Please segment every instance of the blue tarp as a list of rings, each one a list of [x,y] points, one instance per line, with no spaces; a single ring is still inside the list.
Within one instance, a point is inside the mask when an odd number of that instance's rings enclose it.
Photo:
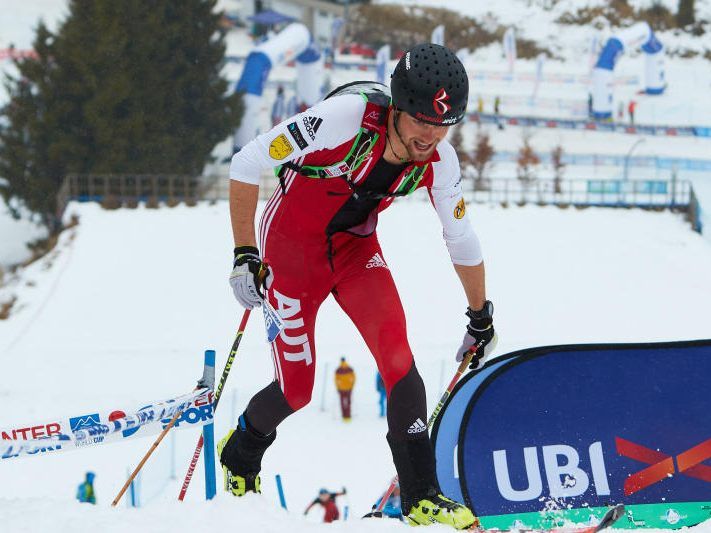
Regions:
[[[285,15],[272,10],[266,10],[260,12],[253,16],[247,17],[247,19],[255,23],[264,25],[269,26],[284,23],[294,22],[295,18]]]

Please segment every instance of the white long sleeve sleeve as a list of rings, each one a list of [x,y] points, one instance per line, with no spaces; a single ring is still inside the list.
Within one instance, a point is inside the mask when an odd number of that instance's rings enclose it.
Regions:
[[[472,266],[478,265],[483,261],[483,257],[479,240],[466,213],[466,205],[462,194],[461,183],[461,175],[457,153],[448,141],[444,140],[438,146],[438,151],[440,155],[440,161],[433,163],[434,177],[433,186],[429,189],[432,201],[443,227],[443,234],[452,262],[457,265]]]
[[[318,150],[334,148],[355,137],[360,128],[366,103],[360,95],[348,94],[330,98],[321,102],[301,113],[287,119],[267,132],[256,137],[233,156],[230,168],[230,179],[252,184],[258,184],[262,171],[296,159]]]

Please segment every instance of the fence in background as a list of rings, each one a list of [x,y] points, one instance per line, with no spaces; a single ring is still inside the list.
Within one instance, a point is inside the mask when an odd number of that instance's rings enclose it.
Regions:
[[[57,209],[60,217],[69,201],[90,202],[98,202],[108,208],[129,207],[140,202],[156,206],[161,203],[173,205],[183,202],[192,205],[204,196],[206,180],[200,176],[159,174],[151,175],[121,174],[107,174],[103,175],[67,175],[57,196]]]
[[[484,180],[464,179],[464,193],[468,201],[481,203],[528,204],[586,207],[593,206],[624,208],[667,209],[686,213],[694,231],[702,233],[701,208],[690,181],[684,180],[626,180],[540,179],[493,178]],[[108,175],[86,176],[71,175],[67,177],[57,198],[60,216],[69,201],[98,202],[109,208],[134,205],[140,202],[156,206],[160,204],[174,205],[183,202],[191,206],[199,200],[215,201],[229,198],[229,178],[222,176],[197,177],[174,175]],[[278,186],[278,181],[272,174],[264,174],[260,191],[260,199],[267,200]],[[428,195],[417,195],[420,199],[427,200]]]

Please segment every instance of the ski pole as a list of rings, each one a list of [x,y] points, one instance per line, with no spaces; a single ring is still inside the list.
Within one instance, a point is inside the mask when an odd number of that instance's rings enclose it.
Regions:
[[[215,393],[213,405],[213,415],[217,407],[239,346],[251,311],[250,309],[246,309],[244,313],[231,349]],[[183,501],[186,494],[201,453],[204,442],[202,434],[198,441],[178,497],[179,501]]]
[[[478,350],[483,344],[483,341],[479,341],[479,343],[468,351],[465,355],[452,379],[429,418],[427,424],[428,430],[437,418],[442,408],[451,394],[456,384],[466,370],[467,367]],[[381,513],[387,501],[398,482],[398,476],[395,474],[387,490],[379,502],[373,513]]]
[[[140,471],[148,459],[158,446],[167,433],[174,425],[182,414],[184,410],[179,410],[173,417],[164,429],[129,477],[111,504],[114,508],[118,503],[135,477]]]

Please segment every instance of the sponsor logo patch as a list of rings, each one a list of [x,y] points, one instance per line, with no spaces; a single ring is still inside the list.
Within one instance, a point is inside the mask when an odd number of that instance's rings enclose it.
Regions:
[[[443,123],[443,120],[441,116],[429,116],[419,111],[415,114],[415,118],[422,120],[426,122]]]
[[[17,440],[38,439],[55,436],[61,434],[61,425],[58,423],[51,423],[35,426],[31,426],[20,428],[15,428],[5,431],[0,431],[0,438],[3,440]]]
[[[446,92],[442,86],[435,95],[432,102],[434,110],[438,115],[443,115],[451,109],[451,106],[446,102],[449,100],[449,96]]]
[[[101,425],[100,417],[98,413],[95,413],[77,417],[69,418],[71,432],[72,431],[76,431],[94,426]]]
[[[659,448],[652,449],[640,444],[629,441],[620,437],[616,437],[616,445],[618,454],[635,460],[649,466],[636,473],[629,474],[624,483],[624,494],[628,496],[659,482],[663,481],[677,474],[690,477],[711,483],[711,467],[702,463],[711,458],[711,438],[675,456],[661,451]]]
[[[367,269],[378,268],[384,268],[388,269],[387,265],[382,257],[379,253],[375,253],[373,257],[367,262],[366,267]]]
[[[277,160],[281,160],[285,158],[289,155],[294,151],[293,147],[290,143],[287,138],[284,134],[280,134],[270,143],[269,150],[269,154],[273,159]]]
[[[301,132],[301,131],[296,123],[297,122],[293,122],[288,124],[287,128],[291,136],[301,150],[305,149],[308,145]]]
[[[455,218],[458,219],[462,219],[464,216],[466,212],[466,207],[465,202],[463,198],[462,197],[456,205],[453,212]]]
[[[427,430],[427,427],[419,417],[407,430],[409,434],[415,434],[423,432]]]
[[[309,116],[305,116],[303,119],[303,123],[305,127],[307,133],[309,137],[312,141],[315,140],[315,136],[323,120],[321,118]]]
[[[340,176],[346,174],[351,170],[347,163],[342,162],[337,164],[330,167],[327,167],[323,169],[326,174],[331,177],[335,177]]]

